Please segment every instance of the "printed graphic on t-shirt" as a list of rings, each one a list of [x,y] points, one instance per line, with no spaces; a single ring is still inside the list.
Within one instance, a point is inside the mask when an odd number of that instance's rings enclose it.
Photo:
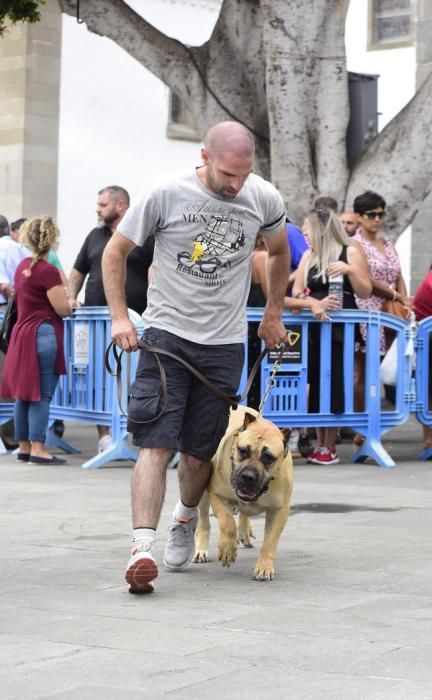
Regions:
[[[202,278],[207,286],[220,286],[226,282],[218,274],[222,269],[231,267],[231,257],[244,247],[246,240],[241,216],[245,212],[240,210],[234,210],[223,207],[210,207],[201,203],[188,206],[182,218],[185,222],[191,224],[201,224],[203,228],[193,241],[191,249],[187,251],[182,251],[177,254],[178,265],[177,272]]]

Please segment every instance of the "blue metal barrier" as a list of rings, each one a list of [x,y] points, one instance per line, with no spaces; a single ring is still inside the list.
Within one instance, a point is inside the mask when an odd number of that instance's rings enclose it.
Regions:
[[[372,311],[344,310],[330,314],[332,321],[343,323],[344,345],[343,374],[345,409],[343,414],[330,413],[331,381],[331,323],[316,321],[308,311],[297,315],[284,313],[283,318],[288,335],[288,344],[286,356],[275,379],[275,385],[272,389],[264,407],[263,415],[280,427],[329,427],[349,426],[365,437],[364,444],[352,455],[352,461],[357,462],[372,457],[381,467],[394,467],[394,462],[385,450],[381,441],[381,435],[407,419],[413,399],[410,375],[410,359],[406,353],[408,343],[412,340],[410,326],[404,321],[392,315]],[[396,403],[394,410],[382,410],[380,372],[380,326],[391,329],[397,338],[398,352]],[[320,376],[315,378],[320,384],[320,413],[308,413],[307,401],[308,391],[308,328],[310,324],[318,324],[321,340]],[[365,399],[364,412],[354,412],[354,360],[355,326],[360,323],[365,324],[367,331]],[[261,396],[264,391],[275,361],[270,356],[261,364]],[[248,308],[248,322],[260,322],[264,310]]]
[[[279,426],[305,427],[350,426],[365,437],[364,444],[352,455],[352,461],[359,462],[371,456],[381,467],[393,467],[394,462],[382,446],[381,435],[405,421],[411,411],[416,410],[418,419],[432,427],[432,411],[428,410],[427,392],[429,372],[429,339],[432,328],[432,318],[419,324],[416,379],[417,383],[417,401],[415,386],[410,377],[410,359],[407,353],[413,336],[409,324],[398,318],[384,313],[345,310],[331,313],[332,321],[343,324],[344,343],[343,374],[345,409],[343,415],[330,412],[331,362],[331,322],[317,322],[308,311],[297,315],[285,312],[283,318],[288,334],[288,346],[275,382],[264,407],[263,415]],[[110,341],[111,321],[107,307],[82,307],[75,310],[73,317],[64,320],[65,354],[68,374],[61,377],[50,409],[50,425],[47,444],[71,452],[79,452],[74,447],[56,436],[52,428],[53,420],[58,419],[105,425],[111,427],[113,444],[110,449],[84,463],[82,468],[97,468],[114,459],[136,459],[137,451],[128,445],[127,420],[119,411],[115,381],[105,370],[103,359],[105,349]],[[397,340],[398,358],[395,410],[381,410],[380,353],[380,326],[392,329]],[[320,383],[320,413],[308,413],[307,399],[308,387],[308,329],[310,324],[318,324],[321,340]],[[365,408],[360,412],[354,411],[354,362],[355,326],[360,323],[365,324],[367,329]],[[139,353],[123,353],[122,406],[127,407],[128,388],[135,375]],[[274,365],[274,356],[265,359],[260,368],[261,396]],[[0,425],[13,417],[13,404],[0,404]],[[248,308],[248,321],[256,323],[261,321],[263,310]],[[143,330],[142,319],[133,312],[129,312],[140,336]],[[246,383],[247,356],[240,390]],[[420,456],[426,460],[431,450]]]
[[[104,356],[105,350],[111,339],[111,319],[107,307],[81,307],[74,310],[73,317],[64,319],[65,358],[68,372],[60,377],[50,408],[50,426],[47,437],[47,445],[60,448],[69,453],[78,452],[76,448],[55,435],[52,424],[57,419],[104,425],[111,428],[112,438],[112,447],[84,463],[82,468],[98,468],[110,461],[120,459],[129,459],[136,460],[137,450],[129,446],[126,426],[127,420],[119,410],[115,378],[108,374],[104,365]],[[122,406],[127,407],[128,388],[135,375],[138,353],[124,353],[122,357]],[[129,315],[136,327],[139,336],[143,331],[143,323],[141,317],[129,309]]]
[[[415,408],[416,416],[420,423],[432,428],[432,404],[429,406],[429,395],[430,391],[429,386],[432,381],[430,374],[431,351],[432,327],[432,317],[420,321],[418,325],[416,344],[416,369],[415,373],[416,391],[416,401]],[[432,458],[432,447],[426,449],[419,455],[419,459],[424,460],[428,460]],[[432,384],[431,386],[431,395],[432,393]]]

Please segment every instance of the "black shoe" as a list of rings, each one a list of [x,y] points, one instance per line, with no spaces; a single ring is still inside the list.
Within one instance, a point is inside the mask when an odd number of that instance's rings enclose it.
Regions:
[[[8,451],[12,451],[16,450],[19,446],[19,443],[11,438],[4,437],[0,436],[3,442],[5,447]]]
[[[302,457],[307,458],[312,451],[313,451],[314,447],[312,443],[310,435],[299,435],[297,448]]]
[[[54,432],[57,437],[62,438],[64,434],[65,430],[65,426],[63,420],[55,420],[52,427]]]
[[[59,458],[55,455],[54,454],[51,458],[47,458],[35,456],[30,456],[29,461],[29,463],[40,464],[66,464],[66,460],[61,458]]]

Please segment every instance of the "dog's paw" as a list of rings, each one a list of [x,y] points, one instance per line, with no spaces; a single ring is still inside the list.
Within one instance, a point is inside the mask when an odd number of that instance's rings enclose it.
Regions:
[[[250,548],[254,546],[253,542],[250,540],[255,539],[254,531],[250,524],[249,527],[245,528],[238,527],[238,543],[243,545],[245,547]]]
[[[229,566],[236,560],[237,552],[237,542],[234,540],[224,540],[219,542],[218,549],[218,558],[222,565],[223,566]]]
[[[259,560],[256,565],[253,574],[253,579],[259,581],[270,581],[274,579],[275,572],[273,564],[270,562],[265,562]]]
[[[194,556],[192,560],[193,563],[205,563],[209,562],[208,551],[204,550],[196,550]]]

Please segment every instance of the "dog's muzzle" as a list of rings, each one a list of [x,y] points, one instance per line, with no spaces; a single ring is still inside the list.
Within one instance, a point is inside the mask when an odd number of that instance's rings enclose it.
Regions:
[[[255,467],[246,467],[238,471],[233,470],[231,477],[231,484],[239,500],[246,502],[251,502],[255,501],[264,493],[268,490],[269,485],[269,481],[262,485],[260,474]]]

